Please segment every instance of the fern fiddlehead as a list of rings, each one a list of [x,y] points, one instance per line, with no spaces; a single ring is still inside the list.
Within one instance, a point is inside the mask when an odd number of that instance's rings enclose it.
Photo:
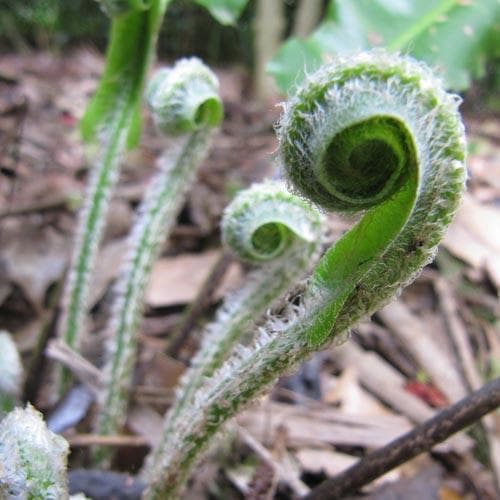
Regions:
[[[25,409],[17,408],[5,416],[0,423],[0,498],[7,500],[21,499],[64,499],[69,498],[66,468],[67,455],[69,450],[68,444],[64,438],[49,431],[40,413],[28,404]]]
[[[142,311],[144,291],[152,264],[162,243],[167,237],[174,224],[186,194],[195,177],[197,169],[209,148],[214,132],[222,117],[222,104],[217,92],[218,84],[216,77],[200,60],[193,58],[179,61],[174,67],[159,70],[153,78],[147,92],[149,108],[159,129],[165,133],[185,135],[180,138],[179,151],[174,154],[169,150],[160,160],[161,170],[153,179],[147,191],[129,240],[129,255],[122,269],[111,321],[111,336],[108,343],[109,360],[105,368],[105,384],[102,396],[98,421],[98,433],[106,435],[117,433],[124,424],[130,382],[136,356],[136,331]],[[102,463],[110,458],[110,450],[100,447],[96,452],[96,460]]]
[[[184,376],[175,401],[167,414],[161,438],[150,458],[144,475],[152,478],[174,442],[178,422],[190,417],[198,389],[203,391],[203,382],[220,367],[233,347],[276,300],[310,268],[319,256],[322,239],[322,219],[320,213],[313,207],[285,190],[281,182],[269,182],[257,184],[239,193],[225,211],[222,223],[222,235],[225,246],[229,248],[244,261],[260,265],[250,275],[240,289],[229,296],[215,318],[202,335],[202,345]]]
[[[171,452],[147,490],[145,498],[176,498],[182,489],[193,463],[220,427],[250,400],[258,395],[280,375],[354,325],[361,317],[374,311],[396,295],[432,258],[438,244],[458,205],[465,183],[465,140],[463,127],[458,111],[458,98],[445,92],[440,81],[424,66],[410,59],[373,50],[327,66],[309,78],[286,106],[279,130],[281,159],[295,189],[312,196],[314,201],[324,206],[352,212],[358,209],[364,210],[361,220],[327,251],[316,267],[301,298],[299,310],[289,309],[282,322],[270,321],[262,330],[253,349],[248,349],[219,371],[207,386],[190,420],[179,424]],[[310,188],[309,181],[316,176],[319,180]]]

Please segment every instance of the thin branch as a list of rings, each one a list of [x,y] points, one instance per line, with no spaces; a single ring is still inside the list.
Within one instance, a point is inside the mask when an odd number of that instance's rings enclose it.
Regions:
[[[116,435],[104,436],[96,434],[77,434],[66,437],[71,447],[87,447],[97,445],[101,446],[124,447],[146,447],[150,445],[147,440],[140,436],[126,435]]]
[[[58,339],[54,339],[49,342],[45,351],[47,356],[53,360],[60,362],[64,366],[69,369],[72,374],[77,378],[95,394],[98,394],[102,387],[103,383],[103,377],[101,371],[88,361],[80,354],[74,350],[62,341]]]
[[[496,408],[500,405],[500,378],[497,378],[425,422],[387,445],[369,454],[357,463],[339,474],[325,481],[308,494],[303,500],[332,500],[344,498],[370,482],[421,453],[429,450],[435,445],[443,441],[453,434],[465,428]]]

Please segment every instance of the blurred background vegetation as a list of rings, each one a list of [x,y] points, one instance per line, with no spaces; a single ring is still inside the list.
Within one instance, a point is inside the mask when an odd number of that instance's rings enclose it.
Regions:
[[[408,52],[441,70],[449,88],[456,91],[464,91],[475,81],[482,80],[476,87],[492,109],[500,110],[500,2],[495,0],[213,0],[173,0],[168,10],[159,41],[160,58],[173,60],[184,55],[197,55],[210,64],[239,64],[253,71],[253,91],[258,98],[265,99],[270,79],[264,75],[266,70],[272,75],[279,89],[284,93],[298,83],[305,72],[311,71],[334,55],[379,45],[394,50]],[[71,47],[85,45],[104,52],[109,21],[95,0],[0,0],[0,52],[11,51],[23,52],[40,49],[62,53]],[[236,4],[244,6],[236,24],[221,24],[200,3],[210,8],[210,4],[226,5],[231,9],[240,11]]]
[[[103,13],[95,0],[0,0],[0,51],[14,50],[19,51],[34,49],[62,50],[72,46],[84,44],[91,45],[103,51],[105,49],[109,20]],[[188,54],[196,54],[210,63],[231,63],[236,62],[251,63],[252,32],[251,25],[255,7],[254,2],[250,1],[240,17],[237,26],[226,26],[217,22],[206,9],[190,0],[174,0],[168,9],[159,43],[160,57],[175,58]],[[286,2],[292,17],[296,1]]]

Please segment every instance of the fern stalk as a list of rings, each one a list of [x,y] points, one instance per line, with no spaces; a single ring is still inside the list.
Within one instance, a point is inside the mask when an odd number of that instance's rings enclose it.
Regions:
[[[459,99],[443,90],[442,85],[426,67],[408,58],[390,55],[382,51],[374,51],[336,61],[310,77],[286,106],[279,129],[280,153],[284,168],[295,189],[325,207],[350,212],[361,211],[362,219],[327,251],[314,270],[300,299],[300,307],[290,305],[281,318],[272,318],[264,325],[253,347],[242,349],[214,375],[198,398],[190,417],[183,420],[176,429],[175,441],[157,469],[144,498],[149,499],[171,499],[179,496],[194,464],[213,436],[225,422],[266,389],[280,375],[288,371],[316,351],[326,347],[364,316],[373,312],[393,298],[433,258],[438,244],[458,205],[465,183],[465,144],[464,129],[457,110]]]
[[[228,354],[242,337],[249,332],[255,323],[292,284],[296,283],[318,258],[322,240],[322,219],[319,212],[303,200],[287,192],[281,183],[268,181],[262,184],[257,184],[239,194],[225,210],[222,225],[223,242],[243,260],[260,266],[251,273],[241,288],[230,295],[218,312],[214,322],[209,325],[202,334],[202,345],[184,376],[176,398],[166,417],[161,437],[149,459],[144,472],[145,477],[154,477],[164,454],[175,442],[178,424],[187,418],[191,418],[192,408],[196,401],[197,390],[203,390],[203,383],[222,365]]]
[[[20,355],[16,345],[10,334],[6,331],[0,329],[0,420],[4,414],[10,412],[19,402],[21,396],[23,379],[23,369]]]
[[[122,269],[111,321],[111,334],[108,344],[108,361],[105,368],[105,386],[101,399],[97,427],[98,434],[108,435],[119,432],[125,421],[129,387],[136,358],[137,345],[136,334],[138,323],[142,314],[144,290],[150,275],[151,266],[162,244],[172,229],[185,198],[186,192],[192,184],[198,167],[207,152],[216,128],[222,117],[222,104],[217,93],[218,83],[214,74],[196,58],[180,60],[173,68],[158,71],[148,90],[148,102],[158,128],[171,134],[184,134],[179,140],[178,151],[166,153],[160,160],[161,168],[150,184],[129,239],[129,255]],[[111,454],[109,449],[97,448],[95,455],[96,461],[101,464],[109,461]]]
[[[139,107],[145,76],[151,62],[162,17],[170,0],[152,0],[149,10],[132,10],[113,18],[105,68],[101,81],[81,123],[83,137],[88,141],[98,140],[100,150],[87,193],[84,207],[80,214],[76,241],[66,287],[64,312],[61,327],[61,336],[64,342],[74,350],[79,351],[87,308],[90,277],[94,266],[112,191],[117,181],[121,155],[127,147],[137,144],[139,127]],[[58,382],[59,393],[65,392],[70,382],[69,372],[64,368]]]

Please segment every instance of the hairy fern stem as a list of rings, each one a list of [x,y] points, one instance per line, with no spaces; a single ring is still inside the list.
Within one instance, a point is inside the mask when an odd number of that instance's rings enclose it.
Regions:
[[[129,255],[122,267],[120,279],[116,291],[117,298],[114,305],[110,326],[110,337],[108,343],[108,361],[104,369],[105,377],[104,389],[100,399],[100,410],[97,423],[97,432],[103,436],[118,433],[125,421],[129,389],[136,358],[137,346],[136,334],[143,307],[143,298],[152,265],[162,244],[169,235],[184,201],[186,193],[194,181],[198,167],[205,156],[214,136],[214,131],[222,116],[222,105],[217,93],[218,82],[212,72],[197,59],[180,60],[173,68],[160,70],[153,79],[148,92],[150,108],[156,123],[163,132],[167,127],[171,133],[189,132],[178,139],[178,151],[168,151],[160,160],[160,171],[153,179],[145,195],[129,239]],[[112,451],[100,446],[95,451],[95,461],[100,464],[109,463]],[[205,92],[190,93],[193,86]]]
[[[326,208],[350,212],[361,211],[362,219],[326,252],[314,270],[301,297],[299,306],[289,304],[281,318],[270,318],[261,329],[253,347],[239,349],[232,357],[207,383],[203,392],[199,392],[190,417],[178,422],[170,449],[165,455],[144,497],[148,499],[178,498],[194,463],[223,424],[250,401],[261,393],[280,375],[288,371],[314,352],[327,346],[340,334],[350,328],[362,317],[373,312],[393,298],[434,256],[437,246],[458,205],[465,183],[465,144],[464,129],[457,110],[459,99],[445,92],[440,81],[424,66],[408,58],[372,51],[336,61],[310,77],[285,107],[279,130],[281,160],[293,189]]]
[[[138,139],[139,119],[138,112],[145,76],[151,62],[161,21],[169,0],[152,0],[149,10],[129,11],[113,19],[105,70],[100,83],[82,121],[81,128],[85,140],[98,142],[100,150],[87,193],[84,208],[80,213],[76,241],[66,285],[64,309],[60,332],[63,341],[74,350],[79,351],[87,309],[90,278],[93,271],[111,194],[118,178],[120,159],[126,147],[135,145]],[[71,380],[68,370],[62,369],[57,382],[60,395],[68,388]]]
[[[257,184],[239,194],[226,209],[222,223],[222,233],[225,244],[243,260],[261,265],[251,273],[242,287],[229,296],[217,314],[215,321],[208,326],[202,334],[202,344],[190,367],[184,375],[175,400],[166,417],[161,438],[149,459],[144,472],[145,477],[155,477],[165,455],[174,446],[179,423],[192,416],[193,406],[197,405],[198,392],[204,390],[204,382],[220,368],[229,353],[239,341],[255,327],[255,323],[292,284],[296,283],[317,260],[322,241],[322,220],[320,213],[301,199],[287,192],[280,182],[268,182],[263,184]]]

